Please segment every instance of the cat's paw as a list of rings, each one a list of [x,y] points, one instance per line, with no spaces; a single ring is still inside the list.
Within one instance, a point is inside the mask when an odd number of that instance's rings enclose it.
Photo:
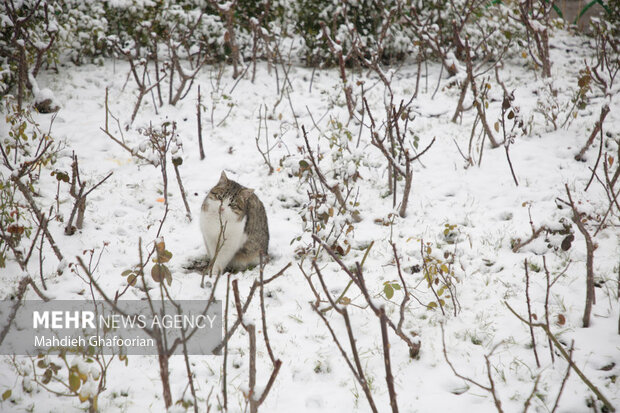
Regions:
[[[225,267],[216,262],[213,266],[212,273],[214,275],[219,275],[223,273],[224,273]]]

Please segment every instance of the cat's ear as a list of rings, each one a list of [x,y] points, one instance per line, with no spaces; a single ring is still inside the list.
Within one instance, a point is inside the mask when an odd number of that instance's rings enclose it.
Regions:
[[[224,171],[222,171],[218,184],[224,184],[228,182],[228,179]]]
[[[241,193],[245,199],[247,199],[254,193],[254,189],[252,188],[244,188],[241,192]]]

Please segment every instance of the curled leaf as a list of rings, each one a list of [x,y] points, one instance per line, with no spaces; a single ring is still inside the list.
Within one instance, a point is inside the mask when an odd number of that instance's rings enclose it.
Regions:
[[[154,281],[158,282],[162,282],[165,279],[168,283],[170,285],[172,281],[172,276],[170,271],[166,266],[161,264],[156,264],[158,265],[154,265],[151,271],[151,275]]]
[[[163,238],[164,237],[160,237],[155,240],[155,246],[158,253],[158,254],[162,254],[165,250],[165,242]]]
[[[564,251],[566,251],[571,248],[571,245],[575,238],[573,234],[568,234],[563,240],[561,244],[561,249]]]
[[[507,110],[509,107],[510,109],[510,99],[506,96],[503,101],[502,104],[502,109]]]
[[[166,250],[159,254],[157,261],[159,263],[164,263],[168,262],[172,258],[172,254],[170,251]]]
[[[561,326],[565,324],[566,323],[566,319],[564,315],[562,314],[558,314],[556,322],[556,324]]]
[[[48,384],[51,380],[53,374],[51,369],[47,369],[44,373],[43,375],[42,382],[44,384]]]
[[[347,305],[351,303],[351,299],[345,296],[344,296],[340,298],[339,303],[345,305]]]

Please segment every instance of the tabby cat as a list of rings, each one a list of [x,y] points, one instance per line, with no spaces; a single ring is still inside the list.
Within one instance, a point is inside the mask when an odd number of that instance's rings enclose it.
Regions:
[[[226,268],[241,270],[259,264],[261,253],[266,260],[269,240],[269,234],[267,218],[264,206],[252,189],[245,187],[230,179],[222,172],[219,182],[212,188],[204,200],[202,205],[200,217],[200,225],[213,275],[223,273]]]

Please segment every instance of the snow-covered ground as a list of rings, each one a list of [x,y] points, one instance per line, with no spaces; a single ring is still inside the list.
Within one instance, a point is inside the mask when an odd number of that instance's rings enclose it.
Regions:
[[[385,281],[399,282],[390,240],[395,243],[407,285],[417,300],[408,301],[404,331],[416,333],[422,343],[418,359],[409,359],[407,345],[390,332],[391,359],[400,412],[497,411],[492,394],[455,376],[446,361],[442,344],[442,324],[445,331],[445,353],[458,373],[489,387],[486,356],[498,398],[505,412],[522,411],[538,376],[539,382],[529,408],[541,412],[552,410],[568,365],[556,349],[553,364],[543,330],[535,330],[540,369],[536,367],[529,329],[510,312],[504,302],[526,316],[524,258],[529,261],[531,312],[543,318],[546,287],[543,255],[553,278],[567,269],[551,289],[548,305],[552,331],[567,348],[574,339],[573,361],[614,406],[620,406],[620,336],[618,332],[618,283],[620,249],[617,212],[595,237],[594,270],[598,285],[590,329],[581,328],[586,286],[586,244],[565,204],[567,183],[580,210],[595,218],[603,215],[610,202],[596,180],[585,193],[598,152],[598,143],[587,151],[585,163],[573,158],[585,143],[606,100],[593,90],[588,105],[568,127],[552,130],[536,107],[544,88],[525,58],[507,61],[500,72],[529,131],[517,137],[509,152],[519,184],[515,186],[503,147],[492,150],[486,141],[480,165],[467,167],[458,149],[467,152],[475,110],[466,111],[461,123],[450,122],[458,99],[458,88],[445,89],[445,77],[433,97],[439,74],[438,64],[423,65],[419,96],[413,103],[417,117],[409,123],[422,149],[435,138],[435,143],[413,168],[413,184],[406,218],[397,217],[387,192],[386,161],[370,142],[368,128],[363,128],[357,153],[363,155],[359,170],[359,212],[362,219],[347,236],[353,248],[343,259],[349,266],[361,260],[368,245],[375,241],[364,265],[365,280],[376,302],[385,304],[388,315],[397,321],[403,290],[397,290],[389,301],[383,292]],[[203,131],[206,159],[199,160],[196,118],[196,85],[179,104],[155,109],[148,94],[134,123],[122,134],[136,148],[144,138],[137,129],[169,120],[177,123],[184,161],[180,169],[194,220],[188,222],[172,168],[169,172],[170,211],[161,232],[172,255],[169,265],[173,275],[172,296],[184,299],[207,299],[210,290],[200,287],[201,273],[192,266],[206,254],[197,220],[201,202],[222,172],[255,191],[267,209],[271,238],[268,277],[292,261],[286,274],[267,286],[265,300],[271,346],[283,365],[261,412],[334,412],[369,411],[368,403],[325,326],[309,304],[315,299],[298,265],[310,272],[310,258],[302,262],[295,251],[308,240],[300,214],[308,198],[306,185],[292,173],[304,143],[297,125],[304,125],[311,141],[329,156],[329,145],[318,135],[331,133],[335,119],[352,133],[351,147],[358,141],[359,123],[349,118],[337,69],[315,70],[295,65],[289,70],[290,95],[277,93],[276,78],[264,62],[258,64],[255,81],[233,80],[228,66],[217,84],[217,67],[206,67],[197,78],[203,97]],[[46,72],[38,84],[53,91],[61,109],[53,123],[52,137],[65,142],[67,150],[53,168],[70,172],[72,150],[78,155],[83,179],[96,182],[110,172],[114,175],[88,197],[84,228],[72,236],[64,236],[62,223],[52,222],[49,227],[69,263],[89,249],[104,250],[95,276],[110,295],[127,284],[121,273],[138,262],[138,238],[146,245],[154,240],[163,212],[161,174],[154,166],[140,163],[103,133],[105,89],[109,87],[109,110],[128,125],[135,101],[135,84],[127,80],[128,64],[108,59],[103,66],[62,67],[61,76]],[[117,360],[109,366],[106,389],[99,399],[100,411],[164,411],[156,356],[130,356],[127,364]],[[379,321],[354,285],[346,294],[361,361],[380,412],[389,410]],[[577,90],[578,72],[590,52],[588,40],[559,32],[552,40],[553,81],[559,104],[566,105]],[[59,398],[39,388],[26,393],[7,356],[0,367],[0,391],[12,389],[12,397],[0,403],[0,411],[70,411],[85,406],[76,399]],[[424,307],[435,299],[421,272],[410,269],[422,265],[420,242],[431,243],[432,256],[445,261],[444,253],[454,254],[455,297],[461,305],[457,315],[447,297],[445,312]],[[228,371],[229,411],[244,411],[248,364],[247,335],[240,329],[231,341]],[[207,395],[216,411],[222,366],[222,356],[191,356],[201,411],[205,411]],[[57,258],[48,250],[44,264],[49,296],[59,299],[88,299],[89,285],[69,271],[56,276]],[[592,393],[573,370],[563,391],[557,412],[586,412]],[[349,82],[357,96],[362,81],[372,113],[383,117],[384,88],[376,76],[364,71],[351,71]],[[511,241],[531,236],[530,213],[534,227],[562,228],[562,221],[572,226],[575,239],[568,251],[561,250],[562,235],[541,236],[514,254]],[[414,92],[417,67],[414,61],[394,69],[392,89],[403,100]],[[350,279],[325,253],[318,262],[333,297],[339,296]],[[189,397],[184,359],[177,355],[171,359],[172,401]],[[606,151],[614,157],[620,137],[620,109],[615,95],[603,131],[612,135]],[[273,175],[255,147],[260,114],[266,114]],[[37,201],[45,210],[55,203],[56,178],[42,172]],[[0,282],[6,299],[23,274],[11,259],[0,272]],[[266,385],[271,367],[259,327],[258,387]],[[499,118],[502,90],[491,75],[489,118],[493,124]],[[243,297],[259,272],[255,269],[235,274]],[[344,322],[332,310],[326,316],[349,351]],[[60,210],[66,220],[73,204],[67,187],[60,191]],[[260,310],[256,298],[248,315],[260,323]],[[46,131],[53,115],[37,115],[36,119]],[[132,287],[123,298],[141,299],[144,293]],[[225,297],[225,283],[219,283],[216,297]]]

